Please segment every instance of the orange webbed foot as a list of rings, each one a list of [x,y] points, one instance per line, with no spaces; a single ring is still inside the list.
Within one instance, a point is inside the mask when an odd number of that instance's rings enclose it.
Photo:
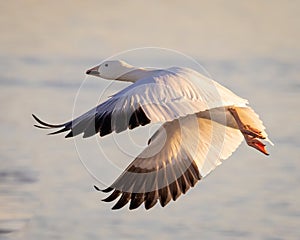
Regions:
[[[266,149],[265,147],[266,145],[257,139],[249,136],[250,137],[246,139],[247,144],[252,147],[265,154],[265,155],[269,155],[269,154]]]

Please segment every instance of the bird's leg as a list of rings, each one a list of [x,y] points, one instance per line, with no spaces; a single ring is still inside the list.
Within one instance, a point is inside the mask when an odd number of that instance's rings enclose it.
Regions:
[[[241,120],[235,108],[230,107],[232,108],[228,108],[229,111],[234,118],[237,124],[239,129],[243,135],[248,145],[254,148],[267,155],[269,155],[266,150],[265,148],[265,144],[264,144],[256,138],[263,139],[265,139],[266,138],[262,135],[260,130],[254,128],[249,125],[245,125]]]
[[[249,135],[255,138],[265,139],[265,138],[261,133],[261,131],[255,128],[254,128],[247,124],[244,124],[241,120],[237,112],[234,108],[228,108],[229,112],[231,113],[235,120],[240,130],[243,134],[244,135]]]

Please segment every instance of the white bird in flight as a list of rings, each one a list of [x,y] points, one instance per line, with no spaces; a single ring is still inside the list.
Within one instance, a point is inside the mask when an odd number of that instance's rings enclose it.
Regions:
[[[163,208],[171,199],[175,201],[182,193],[184,194],[200,180],[208,174],[232,154],[244,139],[248,145],[267,155],[265,144],[259,140],[265,140],[273,144],[268,138],[262,122],[254,111],[247,105],[248,101],[240,97],[211,79],[189,68],[175,67],[164,69],[151,69],[134,67],[123,61],[114,60],[105,62],[85,72],[88,74],[110,80],[128,81],[133,83],[86,113],[74,119],[63,124],[56,125],[45,123],[34,115],[35,120],[40,124],[34,126],[45,129],[61,128],[50,135],[69,131],[65,138],[73,137],[82,133],[84,138],[99,133],[101,137],[114,132],[119,132],[152,123],[163,122],[162,126],[158,129],[148,141],[148,145],[123,172],[108,189],[101,190],[95,186],[97,190],[105,192],[114,192],[102,201],[111,202],[120,197],[112,209],[118,209],[130,202],[129,209],[138,208],[143,202],[146,209],[150,209],[159,201]]]

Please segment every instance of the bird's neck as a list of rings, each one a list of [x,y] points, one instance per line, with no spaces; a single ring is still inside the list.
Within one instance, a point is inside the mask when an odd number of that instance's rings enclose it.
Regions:
[[[141,68],[132,68],[127,72],[116,79],[117,80],[121,81],[134,82],[138,81],[138,80],[146,77],[152,75],[152,70],[149,70]]]

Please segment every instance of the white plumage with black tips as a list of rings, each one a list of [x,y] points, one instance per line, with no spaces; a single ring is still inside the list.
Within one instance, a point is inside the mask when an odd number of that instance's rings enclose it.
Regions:
[[[133,83],[86,113],[74,119],[63,124],[56,125],[45,123],[34,115],[35,120],[40,124],[34,126],[45,129],[59,128],[53,134],[67,132],[66,137],[73,137],[83,132],[83,137],[90,137],[97,133],[102,136],[115,132],[119,132],[152,123],[163,122],[161,126],[148,141],[148,145],[134,160],[111,186],[102,192],[113,192],[103,201],[110,202],[119,198],[113,209],[121,208],[130,202],[129,209],[135,209],[144,203],[145,209],[150,209],[159,201],[161,206],[165,206],[171,199],[176,200],[181,194],[186,192],[235,151],[244,138],[248,145],[267,155],[268,154],[261,139],[271,142],[268,138],[263,125],[257,114],[247,105],[248,101],[240,97],[211,79],[193,70],[187,68],[175,67],[164,69],[150,69],[134,67],[123,61],[107,61],[87,71],[87,74],[111,80],[127,81]]]

